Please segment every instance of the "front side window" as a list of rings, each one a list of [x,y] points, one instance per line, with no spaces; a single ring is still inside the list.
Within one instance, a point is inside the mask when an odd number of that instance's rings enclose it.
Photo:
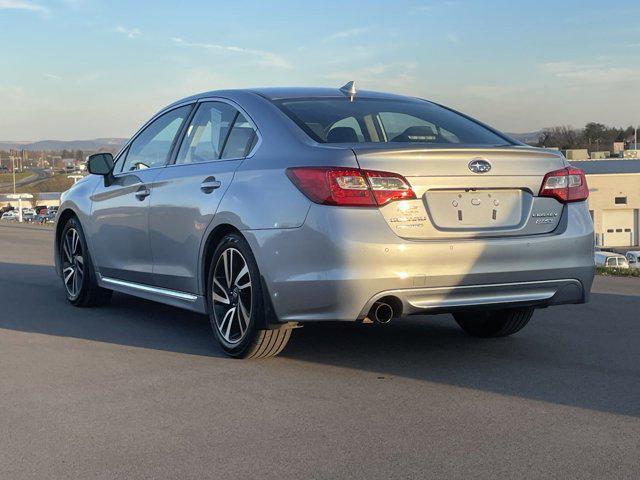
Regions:
[[[617,265],[616,258],[608,258],[606,264],[607,262],[607,266],[615,266]]]
[[[169,156],[174,140],[182,125],[191,110],[191,105],[177,108],[166,113],[158,118],[143,130],[130,145],[120,171],[125,172],[164,166]]]
[[[255,144],[256,138],[256,133],[253,127],[239,111],[231,105],[221,102],[205,102],[200,105],[187,131],[176,160],[176,164],[200,163],[222,159],[245,158]]]
[[[383,142],[446,145],[502,146],[511,145],[510,141],[480,124],[464,116],[429,102],[418,100],[409,100],[358,98],[351,101],[347,98],[317,98],[288,99],[278,100],[272,102],[278,107],[315,141],[322,143],[374,143]]]

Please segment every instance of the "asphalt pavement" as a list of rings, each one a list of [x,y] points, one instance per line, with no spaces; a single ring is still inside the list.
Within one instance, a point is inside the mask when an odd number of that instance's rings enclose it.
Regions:
[[[207,317],[117,294],[109,307],[79,310],[66,303],[60,281],[52,270],[52,230],[0,224],[0,479],[131,479],[142,478],[219,479],[414,478],[419,479],[640,478],[640,278],[597,278],[590,304],[542,309],[522,332],[510,338],[482,340],[466,337],[449,316],[415,317],[386,326],[346,324],[311,325],[296,331],[282,357],[266,360],[241,361],[224,358],[214,344]]]

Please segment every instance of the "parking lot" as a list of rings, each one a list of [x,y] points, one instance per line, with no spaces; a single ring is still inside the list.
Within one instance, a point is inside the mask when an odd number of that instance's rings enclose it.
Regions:
[[[640,478],[640,278],[596,278],[591,304],[541,310],[521,333],[508,339],[479,340],[465,336],[448,315],[410,318],[387,326],[340,324],[306,326],[296,331],[283,355],[272,360],[241,361],[224,358],[215,346],[206,317],[116,294],[110,307],[79,310],[68,305],[52,266],[52,229],[0,224],[0,478],[243,478],[286,479],[327,478]]]

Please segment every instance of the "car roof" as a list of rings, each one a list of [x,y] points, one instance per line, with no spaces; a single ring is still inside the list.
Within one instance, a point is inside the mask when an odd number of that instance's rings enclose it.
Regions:
[[[344,98],[345,94],[338,88],[304,87],[266,87],[264,88],[256,88],[215,90],[204,92],[181,99],[171,104],[169,107],[187,102],[209,97],[228,97],[233,98],[239,95],[249,93],[257,95],[269,100],[275,100],[299,98]],[[397,100],[419,102],[426,101],[419,98],[388,93],[364,90],[357,90],[356,98],[384,99],[391,100]]]
[[[604,251],[599,251],[594,253],[597,255],[600,255],[606,257],[625,257],[622,255],[617,253]]]
[[[259,88],[247,90],[270,100],[288,99],[297,98],[329,98],[333,97],[344,98],[345,94],[338,88],[299,87],[271,87],[267,88]],[[391,99],[409,101],[422,101],[418,98],[382,92],[363,90],[357,90],[355,97],[356,98]]]

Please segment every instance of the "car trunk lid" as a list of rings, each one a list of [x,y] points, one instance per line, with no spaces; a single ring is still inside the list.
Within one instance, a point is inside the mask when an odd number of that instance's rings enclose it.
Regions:
[[[394,172],[402,175],[407,179],[418,199],[393,202],[381,208],[381,212],[394,232],[402,237],[420,239],[455,238],[465,237],[531,235],[552,232],[557,226],[564,206],[556,200],[537,196],[546,173],[565,167],[567,163],[559,153],[528,147],[464,148],[399,148],[395,146],[384,145],[352,148],[362,169]]]

